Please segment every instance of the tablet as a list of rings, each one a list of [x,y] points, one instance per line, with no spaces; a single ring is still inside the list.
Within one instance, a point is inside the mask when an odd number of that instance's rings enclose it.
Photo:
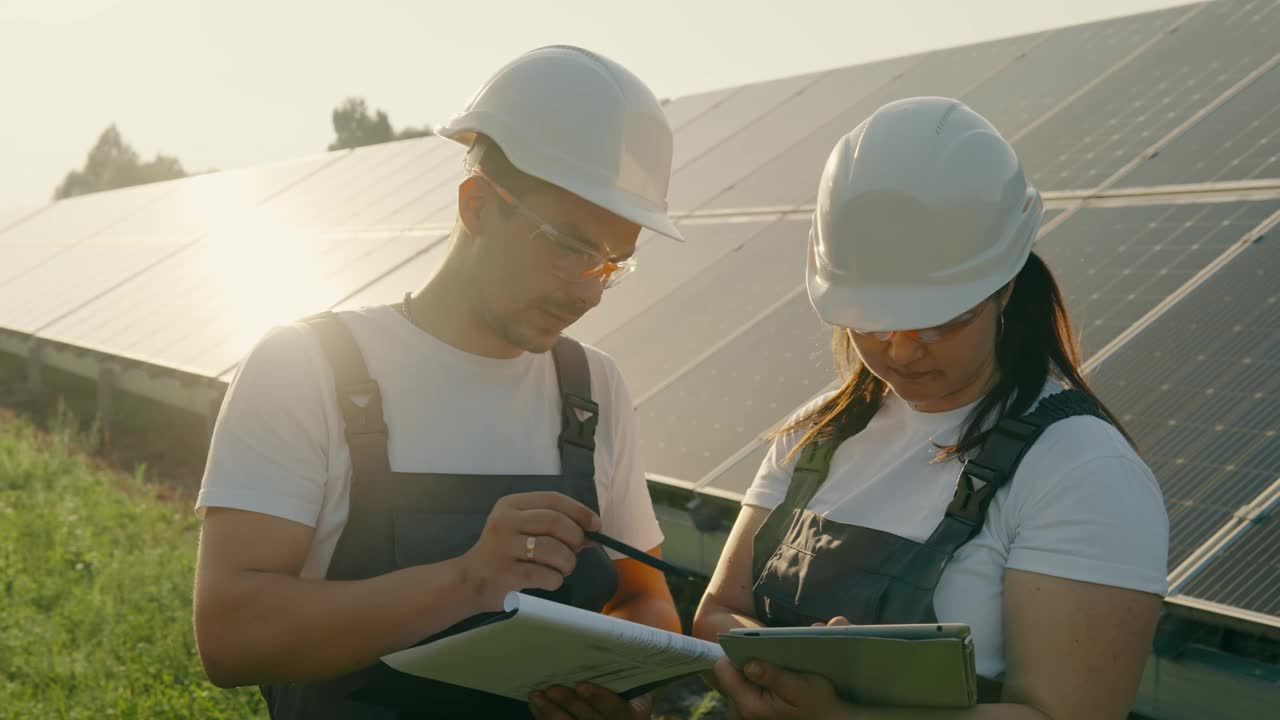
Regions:
[[[975,648],[968,624],[934,623],[928,624],[756,628],[738,628],[719,635],[718,640],[735,668],[741,669],[746,661],[756,658],[793,671],[818,674],[827,678],[842,697],[858,704],[947,708],[971,707],[976,701]]]
[[[728,634],[740,637],[856,637],[909,640],[946,639],[967,639],[970,634],[970,628],[967,624],[957,623],[936,623],[928,624],[856,625],[804,627],[737,628],[730,630]]]

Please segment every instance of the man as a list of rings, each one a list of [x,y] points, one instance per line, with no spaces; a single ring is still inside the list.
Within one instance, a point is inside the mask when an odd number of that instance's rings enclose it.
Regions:
[[[401,304],[316,316],[269,332],[244,360],[219,416],[197,507],[204,519],[196,576],[194,615],[199,652],[208,677],[219,686],[261,685],[273,718],[438,717],[647,718],[648,700],[626,701],[598,687],[552,688],[520,703],[395,673],[376,661],[477,613],[498,610],[507,591],[530,592],[630,620],[679,632],[679,621],[663,575],[641,563],[609,554],[583,536],[594,528],[657,555],[661,536],[640,468],[631,401],[611,359],[560,335],[635,266],[632,256],[641,227],[681,240],[665,209],[673,139],[658,101],[636,77],[616,63],[578,48],[548,47],[525,54],[500,70],[438,134],[469,146],[450,251],[438,273]]]

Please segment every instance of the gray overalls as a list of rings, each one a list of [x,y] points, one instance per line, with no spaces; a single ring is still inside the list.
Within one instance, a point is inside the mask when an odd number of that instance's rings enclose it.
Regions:
[[[581,344],[562,336],[552,351],[562,399],[562,427],[559,439],[561,474],[542,476],[473,475],[395,472],[390,468],[387,431],[379,386],[371,377],[358,346],[345,324],[332,313],[322,313],[304,321],[316,332],[334,374],[352,465],[349,515],[325,576],[332,581],[366,579],[411,566],[435,563],[459,556],[475,544],[496,501],[509,494],[533,491],[558,491],[600,512],[594,477],[594,437],[599,408],[591,399],[589,366]],[[530,718],[527,703],[402,674],[379,662],[351,674],[324,681],[262,686],[273,719],[308,720],[434,718]],[[576,568],[557,592],[525,591],[591,611],[600,611],[616,592],[617,570],[602,548],[595,546],[580,551]],[[477,452],[484,451],[483,428],[476,428]]]

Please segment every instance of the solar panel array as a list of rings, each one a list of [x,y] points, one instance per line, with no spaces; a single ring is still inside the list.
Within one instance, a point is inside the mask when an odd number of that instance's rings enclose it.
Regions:
[[[1280,218],[1280,1],[1218,0],[1151,13],[725,89],[675,100],[666,107],[676,140],[670,203],[689,242],[682,246],[645,233],[638,254],[641,269],[570,331],[616,357],[639,410],[643,464],[654,480],[734,499],[748,488],[765,450],[761,437],[834,379],[829,334],[809,308],[803,288],[804,249],[818,176],[833,144],[884,102],[915,95],[949,95],[966,101],[1004,131],[1053,208],[1037,246],[1059,277],[1099,391],[1132,431],[1163,485],[1172,525],[1171,570],[1190,558],[1204,558],[1179,587],[1183,595],[1263,614],[1280,626],[1280,587],[1260,578],[1280,539],[1274,515],[1258,512],[1224,543],[1218,532],[1280,478],[1277,274],[1280,258],[1275,237],[1254,241]],[[462,150],[438,138],[422,138],[267,166],[96,194],[0,216],[0,328],[229,382],[240,357],[267,326],[315,311],[389,302],[424,283],[445,257]],[[1212,540],[1220,551],[1197,554]]]

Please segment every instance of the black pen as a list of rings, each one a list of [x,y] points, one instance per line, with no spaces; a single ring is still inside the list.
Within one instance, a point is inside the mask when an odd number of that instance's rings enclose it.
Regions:
[[[690,580],[696,579],[695,575],[690,571],[679,567],[608,536],[596,531],[585,531],[585,537],[626,556],[651,566],[669,575]]]

